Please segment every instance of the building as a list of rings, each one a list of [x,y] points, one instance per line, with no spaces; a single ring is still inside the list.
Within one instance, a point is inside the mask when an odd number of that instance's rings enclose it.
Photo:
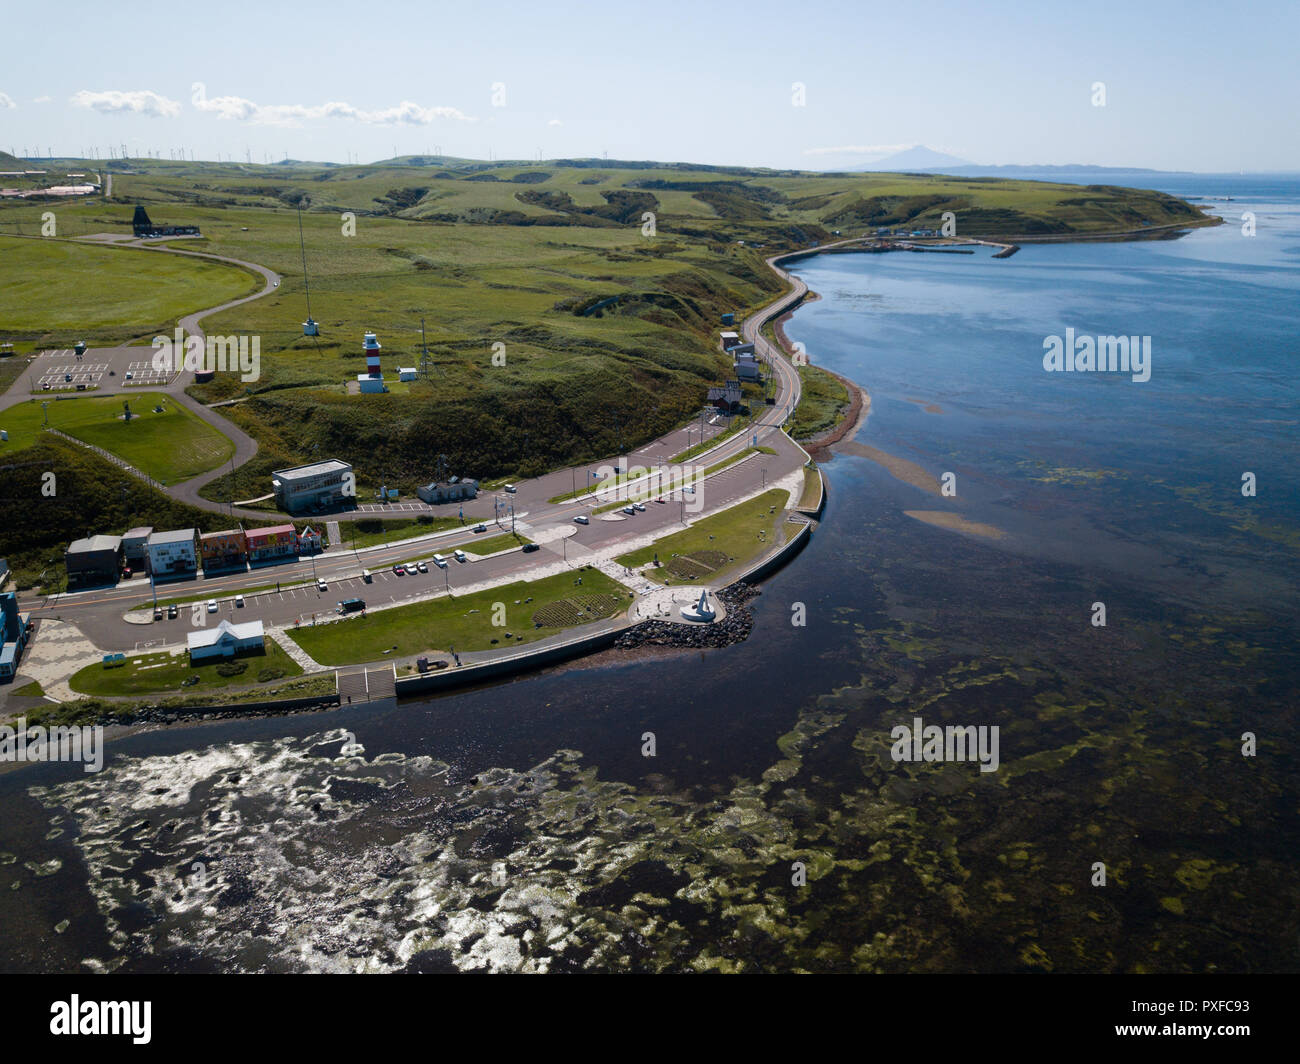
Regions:
[[[259,564],[296,556],[298,552],[298,538],[293,524],[285,524],[264,528],[248,530],[245,534],[249,564]]]
[[[136,570],[143,570],[147,565],[147,541],[153,531],[152,527],[139,527],[129,530],[122,538],[122,547],[125,564]]]
[[[435,481],[417,488],[416,494],[423,501],[431,505],[474,499],[478,493],[477,482],[470,478],[452,478],[447,482]]]
[[[69,586],[116,583],[122,568],[122,538],[116,536],[97,535],[74,541],[64,553]]]
[[[742,342],[741,338],[737,332],[728,330],[721,332],[721,340],[723,349],[728,350]]]
[[[318,553],[323,549],[323,538],[320,532],[307,525],[298,536],[299,552]]]
[[[0,558],[0,591],[2,591],[8,580],[10,569],[6,558]]]
[[[738,380],[760,381],[762,378],[761,365],[755,352],[753,344],[743,344],[731,349],[734,360],[734,373]]]
[[[133,223],[134,237],[139,238],[149,238],[179,236],[201,235],[198,226],[161,226],[152,222],[146,210],[141,205],[137,205],[134,212]]]
[[[405,382],[417,380],[417,371],[416,367],[398,367],[399,381]]]
[[[245,535],[242,529],[235,529],[204,534],[199,536],[199,549],[205,573],[223,569],[244,567],[247,551]]]
[[[381,346],[375,333],[368,332],[364,334],[363,343],[367,364],[367,371],[363,374],[359,374],[357,378],[359,389],[362,393],[381,393],[386,391],[380,364],[380,354]]]
[[[293,513],[314,510],[333,510],[352,502],[356,493],[351,464],[335,459],[329,460],[273,471],[272,482],[277,506],[286,512]]]
[[[222,619],[214,629],[203,629],[187,634],[187,648],[191,662],[214,658],[232,658],[236,653],[265,649],[263,621],[259,620],[236,624]]]
[[[0,594],[0,682],[12,681],[17,672],[18,664],[27,642],[30,629],[30,615],[19,613],[17,596],[13,593]]]
[[[730,414],[735,412],[740,406],[742,399],[742,392],[739,380],[728,380],[723,386],[709,387],[707,399],[708,403],[723,412]]]
[[[166,532],[154,532],[149,535],[146,546],[149,571],[157,579],[196,575],[198,566],[198,556],[196,546],[196,529],[189,528]]]

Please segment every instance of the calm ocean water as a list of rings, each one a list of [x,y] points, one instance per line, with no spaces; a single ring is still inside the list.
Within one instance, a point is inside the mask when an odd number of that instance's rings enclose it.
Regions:
[[[799,269],[822,300],[801,310],[788,328],[814,360],[863,384],[873,400],[859,443],[956,479],[956,498],[930,496],[851,447],[827,465],[832,490],[824,522],[800,559],[763,587],[751,640],[727,650],[618,665],[579,665],[423,704],[174,730],[121,741],[98,777],[50,767],[0,776],[0,963],[8,970],[1057,970],[1297,970],[1300,962],[1296,771],[1298,399],[1294,318],[1300,281],[1300,184],[1244,178],[1177,178],[1164,188],[1184,196],[1233,196],[1217,206],[1233,223],[1168,242],[1027,246],[1017,256],[902,254],[819,257]],[[890,729],[919,715],[928,722],[999,726],[1002,767],[897,763],[890,758]],[[1043,372],[1043,339],[1063,332],[1151,336],[1152,379]],[[1004,533],[994,541],[920,523],[905,511],[948,510]],[[1258,757],[1241,756],[1242,732],[1257,734]],[[658,757],[641,757],[643,732],[656,732]],[[1242,236],[1240,213],[1256,212],[1257,237]],[[1089,623],[1094,601],[1107,603],[1107,627]],[[808,626],[791,626],[793,604],[806,605]],[[1245,471],[1258,478],[1253,499],[1240,493]],[[793,863],[807,868],[807,886],[791,885]],[[344,757],[345,729],[365,750]]]

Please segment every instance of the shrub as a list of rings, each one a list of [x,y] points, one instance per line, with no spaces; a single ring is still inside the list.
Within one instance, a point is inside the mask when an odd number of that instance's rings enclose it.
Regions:
[[[225,677],[230,677],[239,675],[246,671],[247,667],[247,663],[242,661],[223,661],[216,666],[216,671],[218,675]]]

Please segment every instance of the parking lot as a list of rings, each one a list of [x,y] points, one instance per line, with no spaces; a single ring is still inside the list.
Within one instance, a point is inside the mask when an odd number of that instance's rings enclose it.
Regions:
[[[35,388],[41,391],[74,390],[86,390],[97,388],[110,367],[108,362],[93,362],[85,358],[77,359],[73,351],[67,350],[42,352],[43,361],[35,366],[40,375],[35,377]]]
[[[152,347],[89,348],[80,359],[71,348],[45,350],[33,360],[30,371],[31,389],[36,392],[84,391],[136,387],[163,387],[176,376],[172,369],[158,370],[152,365]]]

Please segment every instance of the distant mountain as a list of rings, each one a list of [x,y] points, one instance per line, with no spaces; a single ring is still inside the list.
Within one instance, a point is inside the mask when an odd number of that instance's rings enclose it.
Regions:
[[[898,171],[917,172],[935,170],[949,170],[955,167],[966,167],[975,165],[967,160],[948,154],[930,149],[922,145],[918,145],[889,156],[860,169],[874,171]]]

